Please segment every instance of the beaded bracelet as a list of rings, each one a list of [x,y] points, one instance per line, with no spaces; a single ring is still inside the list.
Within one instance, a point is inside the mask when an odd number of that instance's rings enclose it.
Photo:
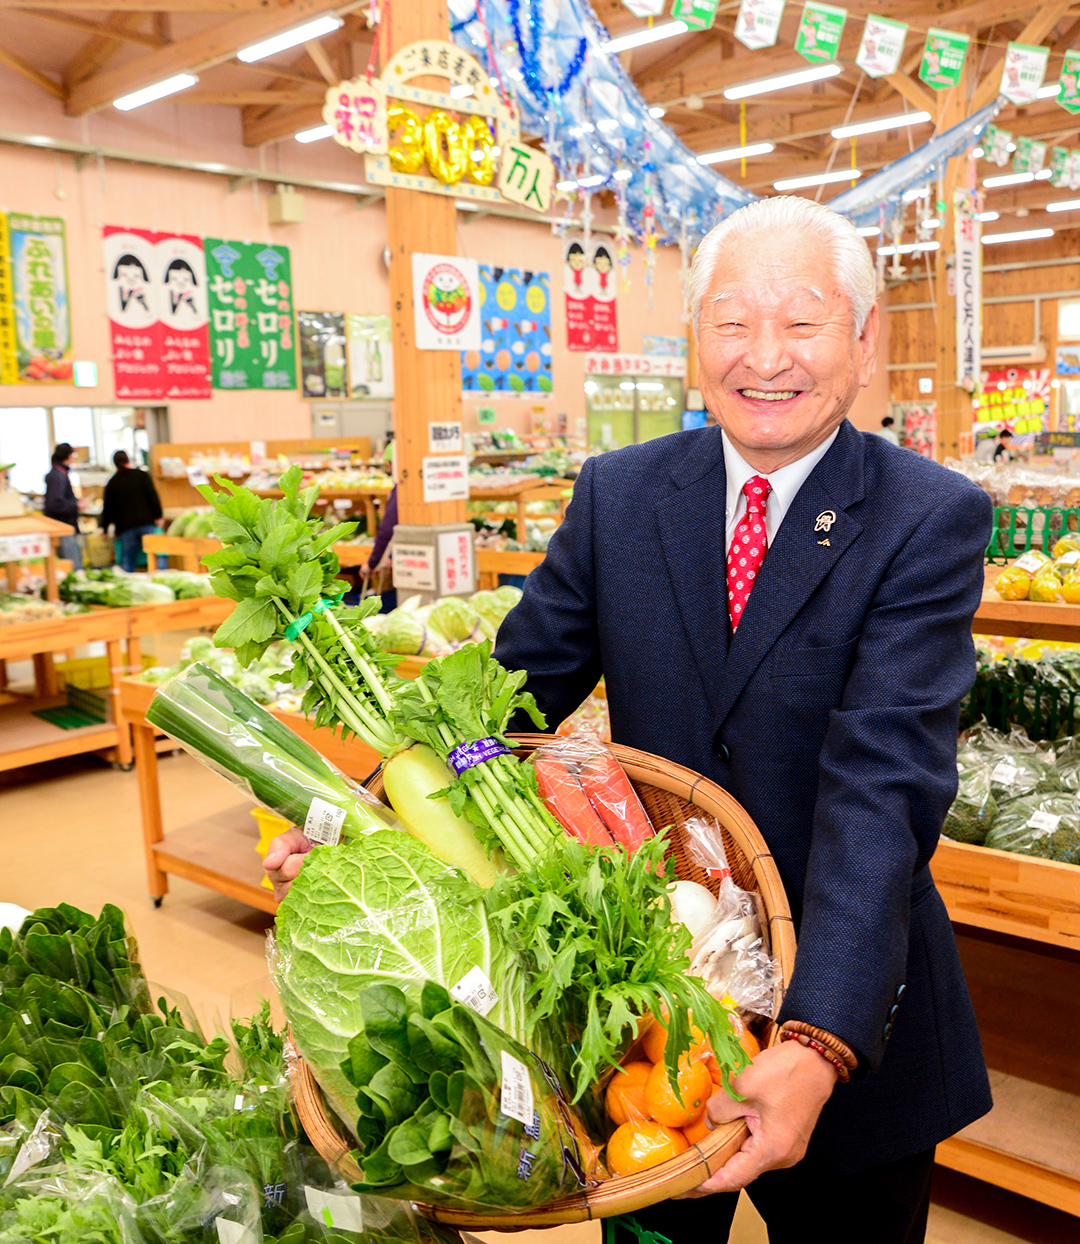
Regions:
[[[804,1035],[817,1041],[828,1049],[834,1056],[838,1057],[849,1071],[854,1071],[858,1065],[858,1059],[849,1046],[830,1032],[800,1021],[788,1020],[781,1025],[781,1032],[792,1031]]]
[[[781,1033],[780,1041],[795,1040],[802,1045],[815,1051],[828,1061],[835,1068],[838,1078],[842,1083],[850,1082],[850,1073],[840,1058],[815,1039],[790,1029]]]

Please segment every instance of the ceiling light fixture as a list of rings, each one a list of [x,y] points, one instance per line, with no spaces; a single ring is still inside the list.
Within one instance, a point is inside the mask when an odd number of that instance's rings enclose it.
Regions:
[[[816,174],[780,180],[773,183],[775,189],[779,191],[793,190],[821,185],[826,185],[844,181],[855,180],[863,176],[860,169],[844,169],[836,171]]]
[[[983,158],[985,154],[983,147],[976,147],[971,151],[970,155],[974,158]]]
[[[916,253],[937,250],[941,246],[937,240],[922,242],[903,244],[898,247],[894,246],[878,247],[877,254],[883,256],[889,256]]]
[[[663,106],[657,105],[649,107],[649,115],[655,119],[659,119],[665,116],[666,110]]]
[[[1030,183],[1035,180],[1035,174],[1028,172],[1023,172],[985,178],[982,183],[984,188],[990,189]]]
[[[987,223],[1000,219],[1000,213],[993,211],[987,211],[978,214],[978,218],[980,222]]]
[[[1055,83],[1042,86],[1036,91],[1036,99],[1042,99],[1053,98],[1060,95],[1061,87],[1060,83]]]
[[[924,229],[936,229],[941,227],[941,220],[934,218],[922,220],[920,227]]]
[[[1035,173],[1034,178],[1036,181],[1049,179],[1053,174],[1053,170],[1049,168],[1044,168]]]
[[[724,92],[724,97],[729,100],[736,100],[825,79],[833,77],[842,72],[842,66],[834,62],[823,65],[746,82],[727,88]]]
[[[857,229],[858,235],[865,238],[881,236],[881,229],[877,226],[870,226],[866,227],[861,227]]]
[[[1045,206],[1048,212],[1056,212],[1076,210],[1080,210],[1080,199],[1051,202]]]
[[[775,149],[772,143],[762,142],[739,147],[724,149],[700,154],[696,157],[699,164],[705,165],[726,162],[770,153]]]
[[[457,83],[450,87],[449,93],[452,98],[459,99],[468,97],[474,93],[472,86],[465,83]]]
[[[241,49],[236,54],[237,59],[245,63],[251,63],[297,46],[305,42],[322,37],[338,29],[344,24],[342,19],[334,14],[328,14]]]
[[[835,139],[851,138],[871,133],[903,128],[909,126],[926,123],[932,120],[931,115],[925,111],[919,111],[879,119],[858,124],[838,127],[831,131],[831,136]]]
[[[602,173],[579,179],[578,184],[579,188],[589,189],[601,186],[607,178]]]
[[[689,28],[686,22],[677,20],[650,27],[645,27],[610,40],[602,46],[605,52],[614,54],[687,33]]]
[[[995,234],[983,234],[982,239],[983,244],[994,244],[1025,240],[1034,240],[1053,236],[1056,231],[1050,228],[1043,228],[1034,230],[1010,232]]]
[[[177,93],[196,84],[199,80],[196,75],[189,73],[182,73],[113,100],[113,106],[122,111],[128,111]]]
[[[568,193],[578,190],[578,180],[564,180],[556,183],[556,190],[563,193]]]
[[[306,144],[324,139],[332,136],[334,132],[332,125],[324,124],[298,132],[295,136],[296,141]]]

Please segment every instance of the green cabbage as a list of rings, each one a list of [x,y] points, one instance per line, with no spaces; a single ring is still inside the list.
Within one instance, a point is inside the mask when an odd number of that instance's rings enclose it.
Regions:
[[[196,509],[191,509],[186,511],[172,521],[169,526],[166,534],[170,536],[184,536],[192,520],[198,515],[200,511]]]
[[[199,661],[205,662],[215,651],[213,640],[210,636],[196,636],[186,642],[181,651],[178,665],[178,669],[182,670]]]
[[[213,536],[212,515],[208,513],[197,513],[183,531],[186,538],[208,538]]]
[[[450,989],[478,967],[491,983],[500,1001],[486,1017],[517,1040],[524,1040],[525,1016],[524,988],[517,964],[491,929],[482,903],[462,874],[442,863],[427,848],[402,832],[378,830],[342,846],[313,848],[277,913],[276,985],[295,1043],[340,1115],[354,1126],[357,1120],[356,1091],[340,1069],[351,1040],[364,1029],[357,996],[369,985],[390,984],[415,997],[426,980]]]
[[[494,590],[494,595],[504,602],[505,608],[506,614],[519,603],[522,597],[522,591],[515,586],[509,585],[502,585]]]
[[[437,630],[449,640],[456,643],[462,643],[482,639],[480,615],[471,604],[460,597],[449,596],[439,600],[430,610],[430,620]]]
[[[130,576],[111,587],[106,596],[104,603],[111,607],[120,607],[173,602],[176,598],[171,588],[142,577]]]
[[[404,655],[419,655],[423,653],[428,641],[428,629],[423,619],[413,610],[399,608],[386,615],[377,633],[378,642],[384,651]]]

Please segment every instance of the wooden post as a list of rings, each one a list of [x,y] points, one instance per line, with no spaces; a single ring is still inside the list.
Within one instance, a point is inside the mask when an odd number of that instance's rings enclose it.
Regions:
[[[452,197],[387,186],[385,202],[390,263],[389,277],[394,354],[394,405],[395,455],[398,472],[399,523],[407,525],[430,525],[466,522],[466,501],[423,503],[422,459],[429,454],[427,423],[436,420],[462,421],[460,360],[457,352],[416,349],[412,287],[412,252],[457,255],[456,209]],[[424,38],[450,39],[446,0],[400,0],[386,7],[381,29],[383,64],[400,48]],[[420,78],[414,84],[427,89],[447,89],[444,79]]]

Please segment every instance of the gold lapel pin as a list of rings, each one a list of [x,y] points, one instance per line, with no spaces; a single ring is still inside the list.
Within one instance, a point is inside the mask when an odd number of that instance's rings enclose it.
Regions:
[[[825,531],[827,534],[836,520],[836,515],[834,511],[826,510],[818,515],[815,524],[814,531]]]
[[[832,547],[829,538],[824,539],[817,542],[819,545]]]

